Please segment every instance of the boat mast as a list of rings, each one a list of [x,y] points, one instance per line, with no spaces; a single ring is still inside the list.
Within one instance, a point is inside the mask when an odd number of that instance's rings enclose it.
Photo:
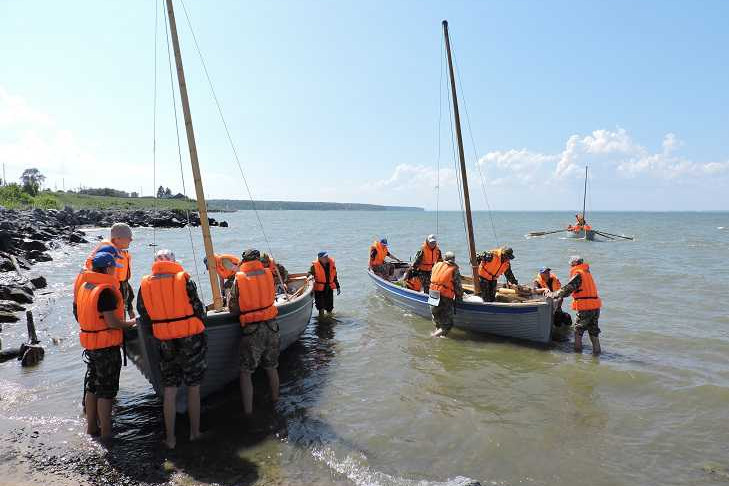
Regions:
[[[208,269],[213,297],[213,306],[214,310],[220,310],[223,305],[219,283],[215,267],[215,260],[204,193],[199,166],[195,139],[181,55],[175,20],[172,0],[166,0],[170,30],[174,51],[181,99],[183,108],[185,124],[196,194],[197,203],[201,224]]]
[[[586,212],[586,193],[587,187],[588,171],[588,167],[586,164],[585,169],[585,179],[584,184],[583,201],[583,205],[582,218],[585,224],[587,224],[585,210]]]
[[[454,122],[456,130],[459,154],[464,203],[466,218],[470,261],[473,277],[474,293],[478,294],[480,290],[479,287],[478,268],[476,258],[475,242],[474,237],[468,185],[462,136],[457,98],[456,82],[454,76],[454,71],[449,37],[448,22],[444,19],[442,23],[446,47],[451,85],[452,99],[454,114]]]

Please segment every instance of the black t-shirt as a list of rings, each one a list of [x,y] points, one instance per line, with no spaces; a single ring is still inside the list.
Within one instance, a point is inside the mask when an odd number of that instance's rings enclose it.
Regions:
[[[117,310],[116,309],[118,305],[117,298],[114,293],[111,289],[103,289],[100,294],[98,301],[97,309],[100,313]]]

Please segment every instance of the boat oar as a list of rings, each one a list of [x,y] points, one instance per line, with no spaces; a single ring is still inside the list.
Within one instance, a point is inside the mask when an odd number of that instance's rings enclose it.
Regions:
[[[562,232],[569,231],[568,229],[559,229],[561,230],[546,231],[532,232],[528,233],[527,237],[528,236],[542,236],[550,234]]]
[[[595,231],[595,233],[608,237],[609,236],[626,239],[629,240],[634,240],[634,238],[610,233],[598,231]]]

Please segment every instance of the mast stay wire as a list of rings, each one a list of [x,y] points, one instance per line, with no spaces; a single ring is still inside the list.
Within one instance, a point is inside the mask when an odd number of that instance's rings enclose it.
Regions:
[[[209,86],[211,94],[216,105],[218,113],[222,123],[230,146],[245,187],[260,229],[271,259],[273,254],[270,241],[267,235],[259,212],[256,206],[252,191],[242,168],[237,149],[234,143],[227,123],[224,116],[221,105],[215,91],[214,86],[196,36],[184,0],[180,0],[186,19],[187,24],[192,36],[195,48],[199,58]],[[274,272],[281,285],[285,288],[285,284],[277,267]]]
[[[168,63],[173,107],[178,156],[183,193],[187,197],[182,156],[179,129],[179,124],[176,101],[172,62],[172,57],[170,43],[171,32],[169,29],[169,23],[166,10],[164,10],[165,18],[167,27],[166,32],[166,38]],[[190,222],[190,211],[186,208],[187,226],[193,258],[197,285],[200,290],[202,302],[205,302],[204,286],[200,285],[200,275],[198,267],[196,250]]]
[[[441,34],[441,47],[440,66],[439,89],[439,105],[437,127],[437,148],[436,171],[436,229],[435,234],[438,235],[439,231],[439,209],[440,187],[440,172],[441,150],[441,136],[442,114],[442,97],[443,85],[444,63],[444,45],[443,34]]]
[[[157,127],[157,97],[158,81],[157,77],[158,65],[158,20],[159,6],[157,2],[153,2],[155,9],[154,44],[154,84],[153,107],[153,142],[152,147],[153,169],[153,185],[152,194],[154,199],[153,208],[155,219],[158,217],[158,204],[156,194],[156,155],[157,135],[156,131]],[[154,253],[156,246],[156,226],[153,222],[152,226],[153,238],[152,248]]]
[[[497,246],[500,246],[499,238],[497,234],[493,217],[493,214],[487,194],[485,181],[478,157],[478,150],[471,126],[471,121],[464,89],[463,90],[462,79],[460,75],[460,69],[454,47],[451,41],[451,49],[456,69],[456,75],[461,94],[462,102],[466,116],[468,130],[474,155],[474,162],[477,168],[479,175],[479,180],[486,205],[492,231]]]

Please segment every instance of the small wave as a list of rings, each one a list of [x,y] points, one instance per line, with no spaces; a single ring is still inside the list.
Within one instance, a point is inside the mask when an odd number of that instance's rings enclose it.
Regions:
[[[465,477],[460,476],[440,482],[440,481],[417,480],[398,477],[374,470],[366,464],[366,456],[362,453],[355,455],[349,454],[343,459],[337,458],[335,451],[331,448],[323,445],[312,448],[312,454],[315,459],[325,464],[334,471],[346,477],[355,484],[359,486],[471,486],[480,485],[478,481]]]

